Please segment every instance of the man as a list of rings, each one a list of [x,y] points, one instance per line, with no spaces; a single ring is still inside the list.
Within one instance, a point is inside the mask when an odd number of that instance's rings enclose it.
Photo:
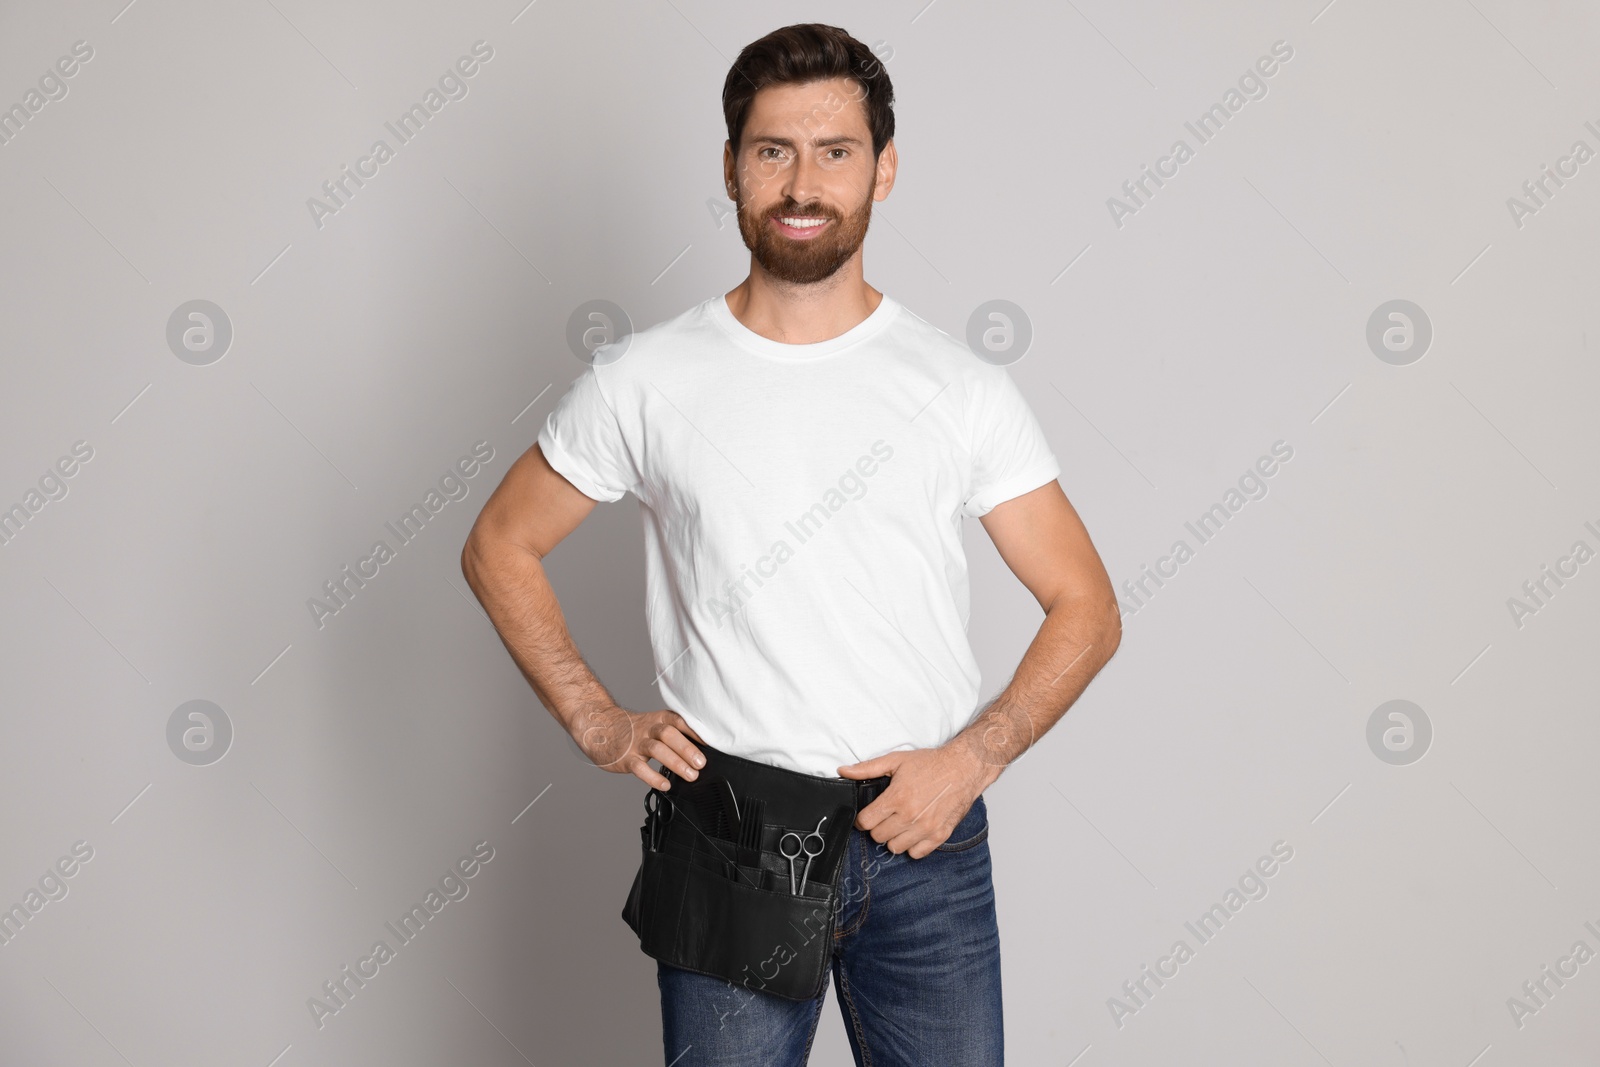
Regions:
[[[596,764],[669,791],[665,769],[691,783],[705,762],[700,745],[807,775],[889,779],[888,788],[858,812],[849,840],[849,888],[835,934],[832,975],[858,1064],[994,1065],[1002,1062],[999,952],[983,791],[1069,708],[1117,648],[1121,632],[1114,593],[1090,538],[1056,480],[1060,467],[1010,376],[863,281],[862,246],[873,202],[887,198],[896,176],[891,82],[869,49],[840,29],[808,23],[780,29],[742,50],[724,86],[726,184],[752,264],[738,287],[597,353],[485,505],[462,553],[463,572],[540,700]],[[665,709],[637,713],[618,707],[573,647],[541,561],[596,505],[632,491],[644,506],[650,634]],[[722,979],[658,963],[666,1058],[678,1064],[804,1064],[824,997],[802,1002],[736,988]],[[1045,610],[1043,624],[1004,691],[979,711],[979,674],[966,634],[968,595],[962,516],[978,516],[1004,561]]]

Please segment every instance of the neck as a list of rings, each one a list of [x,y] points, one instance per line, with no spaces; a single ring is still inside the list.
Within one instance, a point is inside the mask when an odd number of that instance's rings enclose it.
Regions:
[[[750,275],[725,296],[729,311],[748,329],[771,340],[792,344],[818,343],[841,335],[868,317],[880,305],[884,294],[864,282],[859,252],[830,277],[812,284],[796,285],[771,276],[752,259]]]

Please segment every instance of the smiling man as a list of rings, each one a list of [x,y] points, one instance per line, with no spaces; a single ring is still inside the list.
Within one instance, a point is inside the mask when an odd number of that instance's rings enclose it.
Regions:
[[[1114,652],[1121,634],[1114,592],[1089,536],[1056,480],[1061,470],[1032,412],[1007,373],[864,281],[862,247],[874,204],[890,195],[897,168],[890,78],[867,47],[837,27],[806,23],[778,30],[744,48],[724,82],[724,178],[752,264],[740,285],[596,354],[486,504],[462,553],[463,571],[539,699],[596,765],[648,782],[653,813],[641,831],[644,862],[624,914],[657,964],[666,1062],[677,1065],[806,1063],[831,970],[857,1064],[993,1067],[1003,1062],[999,942],[983,791],[1063,715]],[[649,632],[664,708],[640,712],[620,708],[574,648],[541,562],[595,507],[632,491],[644,508]],[[1045,611],[1038,633],[999,696],[980,708],[978,668],[967,635],[969,595],[963,518],[978,517],[1004,561]]]

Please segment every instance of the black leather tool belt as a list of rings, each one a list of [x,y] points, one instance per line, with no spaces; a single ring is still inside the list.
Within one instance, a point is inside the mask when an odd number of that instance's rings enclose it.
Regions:
[[[888,776],[863,781],[813,776],[731,755],[697,742],[707,761],[693,782],[664,769],[670,790],[649,790],[641,836],[642,860],[622,913],[646,954],[666,964],[725,979],[735,985],[797,1001],[821,995],[832,955],[845,853],[856,813],[889,786]]]

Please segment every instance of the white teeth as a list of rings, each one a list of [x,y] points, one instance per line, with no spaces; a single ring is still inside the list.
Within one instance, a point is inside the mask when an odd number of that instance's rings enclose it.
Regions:
[[[797,217],[786,217],[779,219],[786,225],[798,228],[807,228],[819,226],[828,220],[822,218]]]

